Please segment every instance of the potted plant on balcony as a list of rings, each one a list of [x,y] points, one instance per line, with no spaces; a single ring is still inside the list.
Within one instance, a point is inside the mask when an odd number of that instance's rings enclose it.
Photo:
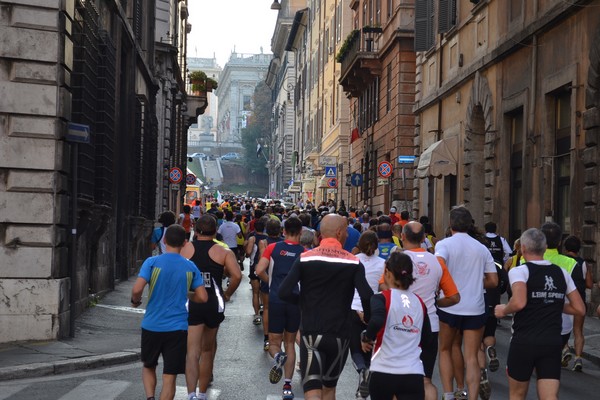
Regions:
[[[189,74],[190,83],[192,84],[192,91],[202,93],[211,92],[212,90],[217,88],[218,84],[215,80],[209,77],[202,71],[194,71]]]
[[[350,48],[354,42],[358,37],[360,33],[359,30],[354,29],[356,30],[351,31],[341,46],[336,56],[336,61],[341,63],[344,59]]]

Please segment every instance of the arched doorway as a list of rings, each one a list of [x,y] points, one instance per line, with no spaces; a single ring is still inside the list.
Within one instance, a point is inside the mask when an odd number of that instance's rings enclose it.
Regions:
[[[464,203],[471,213],[477,226],[481,227],[490,217],[493,212],[493,206],[492,189],[495,184],[494,163],[494,144],[496,140],[495,132],[492,128],[492,108],[493,101],[491,92],[486,78],[477,72],[474,79],[467,111],[464,140],[463,179]]]

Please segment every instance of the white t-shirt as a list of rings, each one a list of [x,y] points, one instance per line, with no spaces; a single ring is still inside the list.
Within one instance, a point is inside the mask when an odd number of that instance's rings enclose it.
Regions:
[[[414,283],[410,286],[409,290],[418,295],[423,301],[427,308],[431,326],[431,332],[439,332],[439,319],[437,315],[435,304],[435,299],[443,273],[442,267],[439,262],[436,256],[426,251],[415,251],[405,250],[404,254],[410,256],[413,262],[413,276],[415,279]]]
[[[230,249],[237,248],[237,234],[241,232],[240,227],[235,223],[231,221],[226,221],[218,228],[218,233],[222,235],[223,241],[228,245]]]
[[[384,271],[385,265],[385,261],[376,254],[368,256],[363,253],[359,253],[357,256],[359,260],[363,265],[365,269],[365,276],[368,283],[374,293],[379,292],[379,281]],[[353,301],[351,307],[352,310],[363,311],[363,309],[361,301],[357,291],[355,290]]]
[[[194,205],[192,208],[192,214],[193,218],[199,219],[200,217],[201,207],[197,205]]]
[[[529,277],[529,270],[526,265],[519,265],[521,266],[513,267],[509,272],[509,277],[510,285],[516,282],[522,282],[526,283]],[[573,328],[573,315],[562,313],[562,329],[561,334],[564,335],[570,333]],[[577,290],[573,280],[566,270],[559,268],[563,273],[567,285],[567,289],[566,293],[567,295],[576,290]],[[551,262],[547,260],[531,261],[531,262],[540,265],[551,265]],[[569,302],[567,298],[565,298],[565,303]]]
[[[495,264],[490,252],[485,246],[466,233],[456,232],[452,236],[439,241],[435,248],[435,255],[443,258],[460,294],[460,303],[443,309],[445,312],[456,315],[481,315],[485,313],[483,278],[485,273],[497,273]]]

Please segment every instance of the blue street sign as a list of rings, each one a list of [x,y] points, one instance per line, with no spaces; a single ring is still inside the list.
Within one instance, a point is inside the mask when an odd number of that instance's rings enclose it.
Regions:
[[[83,143],[90,143],[90,127],[87,125],[79,124],[70,122],[68,123],[67,132],[65,138],[68,142]]]
[[[351,177],[351,182],[352,186],[356,186],[357,187],[362,186],[363,182],[363,174],[353,173]]]
[[[415,156],[405,155],[401,155],[399,156],[398,157],[398,163],[403,164],[410,164],[414,163],[415,159]]]
[[[326,166],[325,169],[325,176],[328,178],[333,178],[337,177],[337,167],[333,166]]]

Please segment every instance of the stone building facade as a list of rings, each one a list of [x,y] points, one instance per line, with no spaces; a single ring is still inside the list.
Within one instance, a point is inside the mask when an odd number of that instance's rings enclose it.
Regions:
[[[162,178],[164,156],[158,157],[159,129],[156,107],[157,92],[161,87],[155,75],[155,23],[157,2],[184,9],[186,2],[160,2],[156,0],[49,1],[41,0],[7,0],[0,7],[0,121],[0,331],[0,341],[51,339],[68,335],[74,318],[87,306],[89,294],[111,290],[116,280],[130,277],[149,253],[148,240],[156,214],[157,184]],[[68,141],[68,133],[80,132],[81,125],[88,126],[90,142],[77,144]],[[169,158],[176,165],[184,166],[185,149],[172,143]],[[181,79],[171,76],[168,89],[181,88]],[[186,27],[180,16],[176,25]],[[181,121],[181,116],[173,115],[174,120]]]
[[[362,175],[362,186],[353,188],[350,204],[357,206],[366,205],[375,212],[380,210],[386,213],[393,204],[400,210],[410,210],[412,205],[412,167],[402,170],[397,162],[399,155],[412,155],[414,151],[414,116],[412,111],[415,93],[415,54],[413,49],[414,27],[414,1],[398,1],[380,2],[364,0],[351,2],[350,6],[353,13],[353,29],[346,38],[345,47],[338,57],[341,62],[341,74],[340,81],[346,93],[352,100],[350,111],[351,127],[356,130],[355,139],[351,145],[351,173]],[[383,161],[391,163],[391,176],[386,179],[379,176],[378,169]]]
[[[489,221],[496,221],[501,234],[514,241],[528,227],[538,227],[545,221],[556,221],[566,234],[574,234],[583,239],[583,254],[597,281],[598,237],[598,151],[600,51],[600,3],[596,1],[567,2],[555,0],[517,1],[483,0],[476,2],[460,2],[452,0],[442,2],[420,1],[416,10],[417,89],[416,114],[417,178],[415,182],[414,215],[429,215],[437,232],[443,232],[448,222],[448,212],[451,206],[464,203],[471,211],[478,227]],[[594,303],[599,298],[594,291]]]
[[[310,200],[316,203],[331,199],[341,205],[341,200],[348,204],[348,192],[344,184],[344,177],[349,169],[349,140],[350,136],[349,101],[345,95],[339,82],[340,76],[340,64],[336,61],[335,56],[351,28],[351,20],[350,0],[339,0],[323,1],[310,0],[303,2],[305,7],[296,12],[285,50],[294,53],[296,76],[296,81],[294,86],[295,134],[299,161],[296,170],[297,176],[302,183],[301,194],[304,200]],[[326,166],[336,167],[336,185],[327,186],[329,179],[324,176]],[[329,160],[325,166],[324,160]]]
[[[252,98],[256,87],[258,83],[265,80],[272,54],[243,54],[233,52],[225,65],[221,74],[216,94],[219,102],[217,113],[217,143],[223,146],[234,147],[238,144],[241,153],[241,130],[246,127],[247,119],[252,109]]]

